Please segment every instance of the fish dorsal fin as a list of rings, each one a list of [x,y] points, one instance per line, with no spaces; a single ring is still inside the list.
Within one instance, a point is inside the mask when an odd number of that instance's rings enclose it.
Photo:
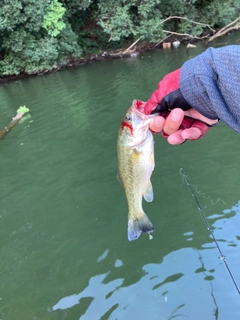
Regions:
[[[144,199],[148,202],[154,201],[153,200],[153,190],[152,185],[150,180],[149,183],[143,194]]]

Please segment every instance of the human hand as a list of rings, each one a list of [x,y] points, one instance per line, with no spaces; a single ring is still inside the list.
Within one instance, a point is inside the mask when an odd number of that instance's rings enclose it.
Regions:
[[[150,129],[154,132],[158,133],[162,131],[162,135],[167,138],[168,142],[173,145],[181,144],[187,140],[196,140],[201,138],[209,130],[211,126],[215,125],[219,120],[212,120],[207,118],[202,115],[194,109],[190,109],[184,112],[181,108],[177,108],[168,113],[162,113],[162,116],[155,116],[150,124]],[[186,118],[185,116],[189,117],[191,118]]]
[[[187,140],[195,140],[199,139],[205,135],[209,128],[218,122],[218,120],[211,120],[202,115],[190,106],[183,96],[180,89],[180,75],[181,69],[178,69],[168,74],[159,82],[158,87],[152,94],[149,99],[145,104],[144,109],[144,114],[152,114],[157,113],[161,115],[154,117],[150,125],[150,129],[154,132],[158,133],[158,132],[162,131],[162,135],[168,139],[169,144],[180,144]]]

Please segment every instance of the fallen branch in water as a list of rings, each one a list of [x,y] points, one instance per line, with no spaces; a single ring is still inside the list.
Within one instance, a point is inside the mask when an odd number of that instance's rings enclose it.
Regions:
[[[17,114],[16,116],[12,118],[12,120],[8,126],[6,127],[1,131],[0,132],[0,139],[3,139],[4,137],[13,127],[25,114],[29,112],[29,110],[26,106],[22,106],[17,110]]]
[[[155,45],[156,48],[158,46],[168,38],[172,36],[171,34],[162,39],[156,44]]]
[[[141,38],[140,36],[133,44],[130,45],[132,46],[130,46],[122,53],[123,55],[127,53],[133,46],[137,44],[137,42],[139,42]]]
[[[213,40],[218,37],[222,36],[229,32],[233,30],[236,30],[240,28],[240,21],[239,23],[240,17],[239,17],[224,27],[219,30],[218,32],[211,37],[209,38],[208,42],[209,42]]]

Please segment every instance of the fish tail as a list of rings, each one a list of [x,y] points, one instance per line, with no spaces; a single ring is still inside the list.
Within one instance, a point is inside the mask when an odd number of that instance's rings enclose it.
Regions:
[[[128,240],[131,241],[135,240],[140,236],[142,232],[146,232],[150,234],[150,233],[154,232],[154,227],[152,223],[146,214],[143,212],[142,218],[138,218],[134,217],[129,219],[128,222]]]

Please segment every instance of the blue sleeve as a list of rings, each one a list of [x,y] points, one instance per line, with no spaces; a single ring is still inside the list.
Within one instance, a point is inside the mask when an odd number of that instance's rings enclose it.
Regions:
[[[216,49],[210,48],[203,53],[188,61],[183,64],[180,75],[180,89],[184,98],[189,104],[191,106],[203,115],[211,119],[220,119],[240,134],[240,46],[236,45],[232,45]]]

